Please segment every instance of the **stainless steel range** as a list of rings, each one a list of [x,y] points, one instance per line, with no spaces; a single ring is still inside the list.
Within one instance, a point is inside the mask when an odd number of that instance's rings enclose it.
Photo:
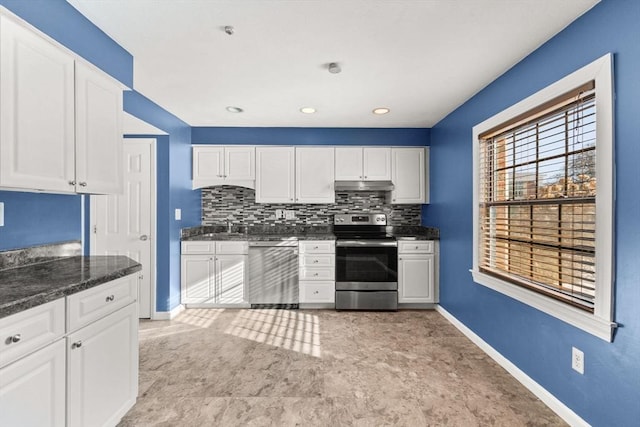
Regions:
[[[337,310],[397,310],[397,244],[396,239],[386,233],[387,218],[384,213],[364,214],[352,213],[334,215],[334,233],[337,237],[336,244],[336,296],[335,301]]]

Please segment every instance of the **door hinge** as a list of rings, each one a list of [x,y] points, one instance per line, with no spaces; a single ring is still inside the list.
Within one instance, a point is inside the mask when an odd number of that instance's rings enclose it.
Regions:
[[[97,227],[95,224],[93,227],[93,233],[96,234],[97,234]]]

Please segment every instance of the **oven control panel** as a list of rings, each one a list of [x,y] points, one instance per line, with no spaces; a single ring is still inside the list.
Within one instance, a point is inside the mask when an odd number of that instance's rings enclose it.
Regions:
[[[351,213],[349,214],[338,214],[334,215],[334,224],[343,225],[374,225],[383,226],[387,225],[387,219],[386,214],[382,213],[371,213],[363,214]]]

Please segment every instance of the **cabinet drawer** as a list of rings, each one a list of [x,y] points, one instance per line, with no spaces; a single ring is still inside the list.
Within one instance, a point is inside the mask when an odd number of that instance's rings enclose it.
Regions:
[[[248,241],[216,241],[215,244],[215,254],[248,254]]]
[[[211,241],[182,241],[181,244],[181,254],[214,254],[215,250],[215,242]]]
[[[65,332],[65,298],[60,299],[41,305],[7,317],[0,319],[0,368],[31,352],[48,344],[63,336]]]
[[[335,240],[323,240],[319,241],[299,241],[299,249],[301,254],[326,253],[324,254],[335,253]]]
[[[434,253],[434,241],[398,241],[398,253]]]
[[[335,254],[311,254],[309,255],[300,255],[300,267],[333,267],[335,264]]]
[[[137,300],[138,282],[138,276],[134,274],[104,284],[67,297],[67,312],[68,332],[73,332],[79,328],[103,317]]]
[[[304,281],[304,280],[321,281],[331,281],[335,280],[335,270],[333,267],[319,268],[305,267],[301,267],[299,271],[299,280]]]
[[[335,281],[319,281],[317,282],[300,282],[299,286],[300,294],[299,292],[300,303],[335,303]]]

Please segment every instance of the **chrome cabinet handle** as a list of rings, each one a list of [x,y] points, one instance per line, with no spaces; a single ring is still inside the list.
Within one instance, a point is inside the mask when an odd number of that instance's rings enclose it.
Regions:
[[[318,263],[320,261],[316,259],[312,262],[314,263]]]
[[[87,183],[85,182],[79,182],[79,185],[83,187],[86,187],[87,185]]]
[[[114,295],[111,295],[106,297],[106,302],[110,302],[114,301],[114,297],[115,299]]]
[[[76,181],[74,180],[72,180],[68,182],[68,184],[74,186],[76,185]]]
[[[15,335],[8,337],[5,342],[8,345],[14,343],[18,343],[21,339],[21,334],[15,334]]]
[[[312,293],[317,294],[320,292],[317,290]]]
[[[146,234],[142,234],[144,235],[141,235],[139,239],[142,241],[146,241],[148,240],[148,236]]]
[[[71,348],[73,349],[80,348],[82,345],[82,341],[80,340],[72,344]]]

